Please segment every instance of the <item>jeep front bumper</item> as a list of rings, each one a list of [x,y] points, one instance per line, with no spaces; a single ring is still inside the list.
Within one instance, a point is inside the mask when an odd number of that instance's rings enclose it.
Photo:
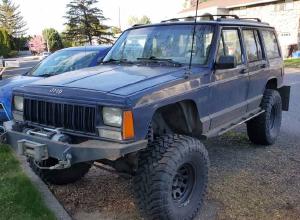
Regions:
[[[143,149],[147,146],[147,140],[139,141],[127,144],[123,144],[104,141],[98,140],[90,140],[83,142],[79,144],[70,144],[59,142],[53,141],[49,139],[41,137],[18,132],[14,131],[7,131],[2,139],[5,139],[5,143],[9,144],[16,151],[20,154],[31,157],[38,161],[44,160],[50,158],[55,158],[61,161],[68,161],[72,164],[83,162],[96,161],[102,159],[115,160],[128,154]]]

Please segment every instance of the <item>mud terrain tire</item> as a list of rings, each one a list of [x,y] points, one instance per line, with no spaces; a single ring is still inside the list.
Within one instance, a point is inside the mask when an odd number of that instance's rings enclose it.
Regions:
[[[135,191],[141,213],[148,219],[193,219],[201,208],[206,194],[208,181],[208,173],[209,161],[207,151],[202,143],[198,140],[190,137],[178,135],[167,135],[155,139],[139,156],[139,164],[137,174],[134,179],[134,183]]]
[[[261,105],[262,109],[266,111],[257,117],[247,122],[247,130],[250,141],[255,144],[262,145],[270,145],[274,144],[280,131],[282,116],[282,101],[279,92],[275,90],[267,89],[264,94]]]

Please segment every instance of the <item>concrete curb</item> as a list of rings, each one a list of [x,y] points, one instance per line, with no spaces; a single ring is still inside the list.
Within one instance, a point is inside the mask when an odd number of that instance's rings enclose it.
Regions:
[[[51,192],[45,183],[32,171],[27,162],[25,158],[20,156],[16,155],[17,158],[20,162],[22,168],[25,173],[41,194],[44,201],[46,205],[54,214],[58,220],[72,220],[71,216],[68,213]]]

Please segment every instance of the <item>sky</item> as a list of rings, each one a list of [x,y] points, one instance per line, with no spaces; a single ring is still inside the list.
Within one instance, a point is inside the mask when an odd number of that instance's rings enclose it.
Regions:
[[[119,17],[118,12],[120,7],[121,26],[123,30],[129,27],[128,24],[128,18],[131,16],[136,16],[140,17],[144,15],[149,16],[152,22],[159,22],[164,19],[176,17],[178,12],[182,10],[184,0],[99,0],[97,7],[103,10],[103,15],[110,19],[104,23],[113,26],[119,26]],[[27,27],[28,29],[27,34],[34,35],[41,34],[42,30],[46,28],[55,28],[60,32],[64,30],[65,19],[63,17],[66,12],[66,5],[72,0],[11,0],[20,6],[20,10],[22,15],[27,23]]]

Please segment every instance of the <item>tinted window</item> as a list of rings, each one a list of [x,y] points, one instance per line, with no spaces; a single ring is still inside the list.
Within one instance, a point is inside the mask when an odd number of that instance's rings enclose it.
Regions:
[[[221,39],[219,45],[217,60],[219,59],[219,57],[223,55],[228,56],[228,55],[235,56],[238,64],[241,64],[242,62],[242,56],[240,40],[238,30],[223,30],[222,32]]]
[[[28,75],[35,76],[51,75],[55,75],[70,71],[81,69],[90,66],[92,62],[96,57],[98,53],[98,51],[83,51],[61,50],[63,51],[58,51],[53,54],[49,56],[41,62],[28,73]]]
[[[264,39],[266,50],[267,55],[269,59],[276,58],[280,57],[280,55],[278,43],[274,32],[272,31],[262,31],[262,34]]]
[[[183,64],[188,64],[190,60],[194,26],[192,25],[170,25],[168,26],[159,26],[139,28],[130,30],[124,33],[105,58],[104,61],[115,60],[120,60],[134,62],[141,62],[139,58],[148,58],[153,57],[163,59],[170,59]],[[198,25],[196,30],[195,41],[193,52],[193,64],[206,64],[213,35],[214,27],[210,25]]]
[[[261,44],[258,34],[257,30],[243,30],[244,39],[245,41],[245,45],[247,56],[248,61],[251,62],[257,61],[262,59],[262,55]]]

